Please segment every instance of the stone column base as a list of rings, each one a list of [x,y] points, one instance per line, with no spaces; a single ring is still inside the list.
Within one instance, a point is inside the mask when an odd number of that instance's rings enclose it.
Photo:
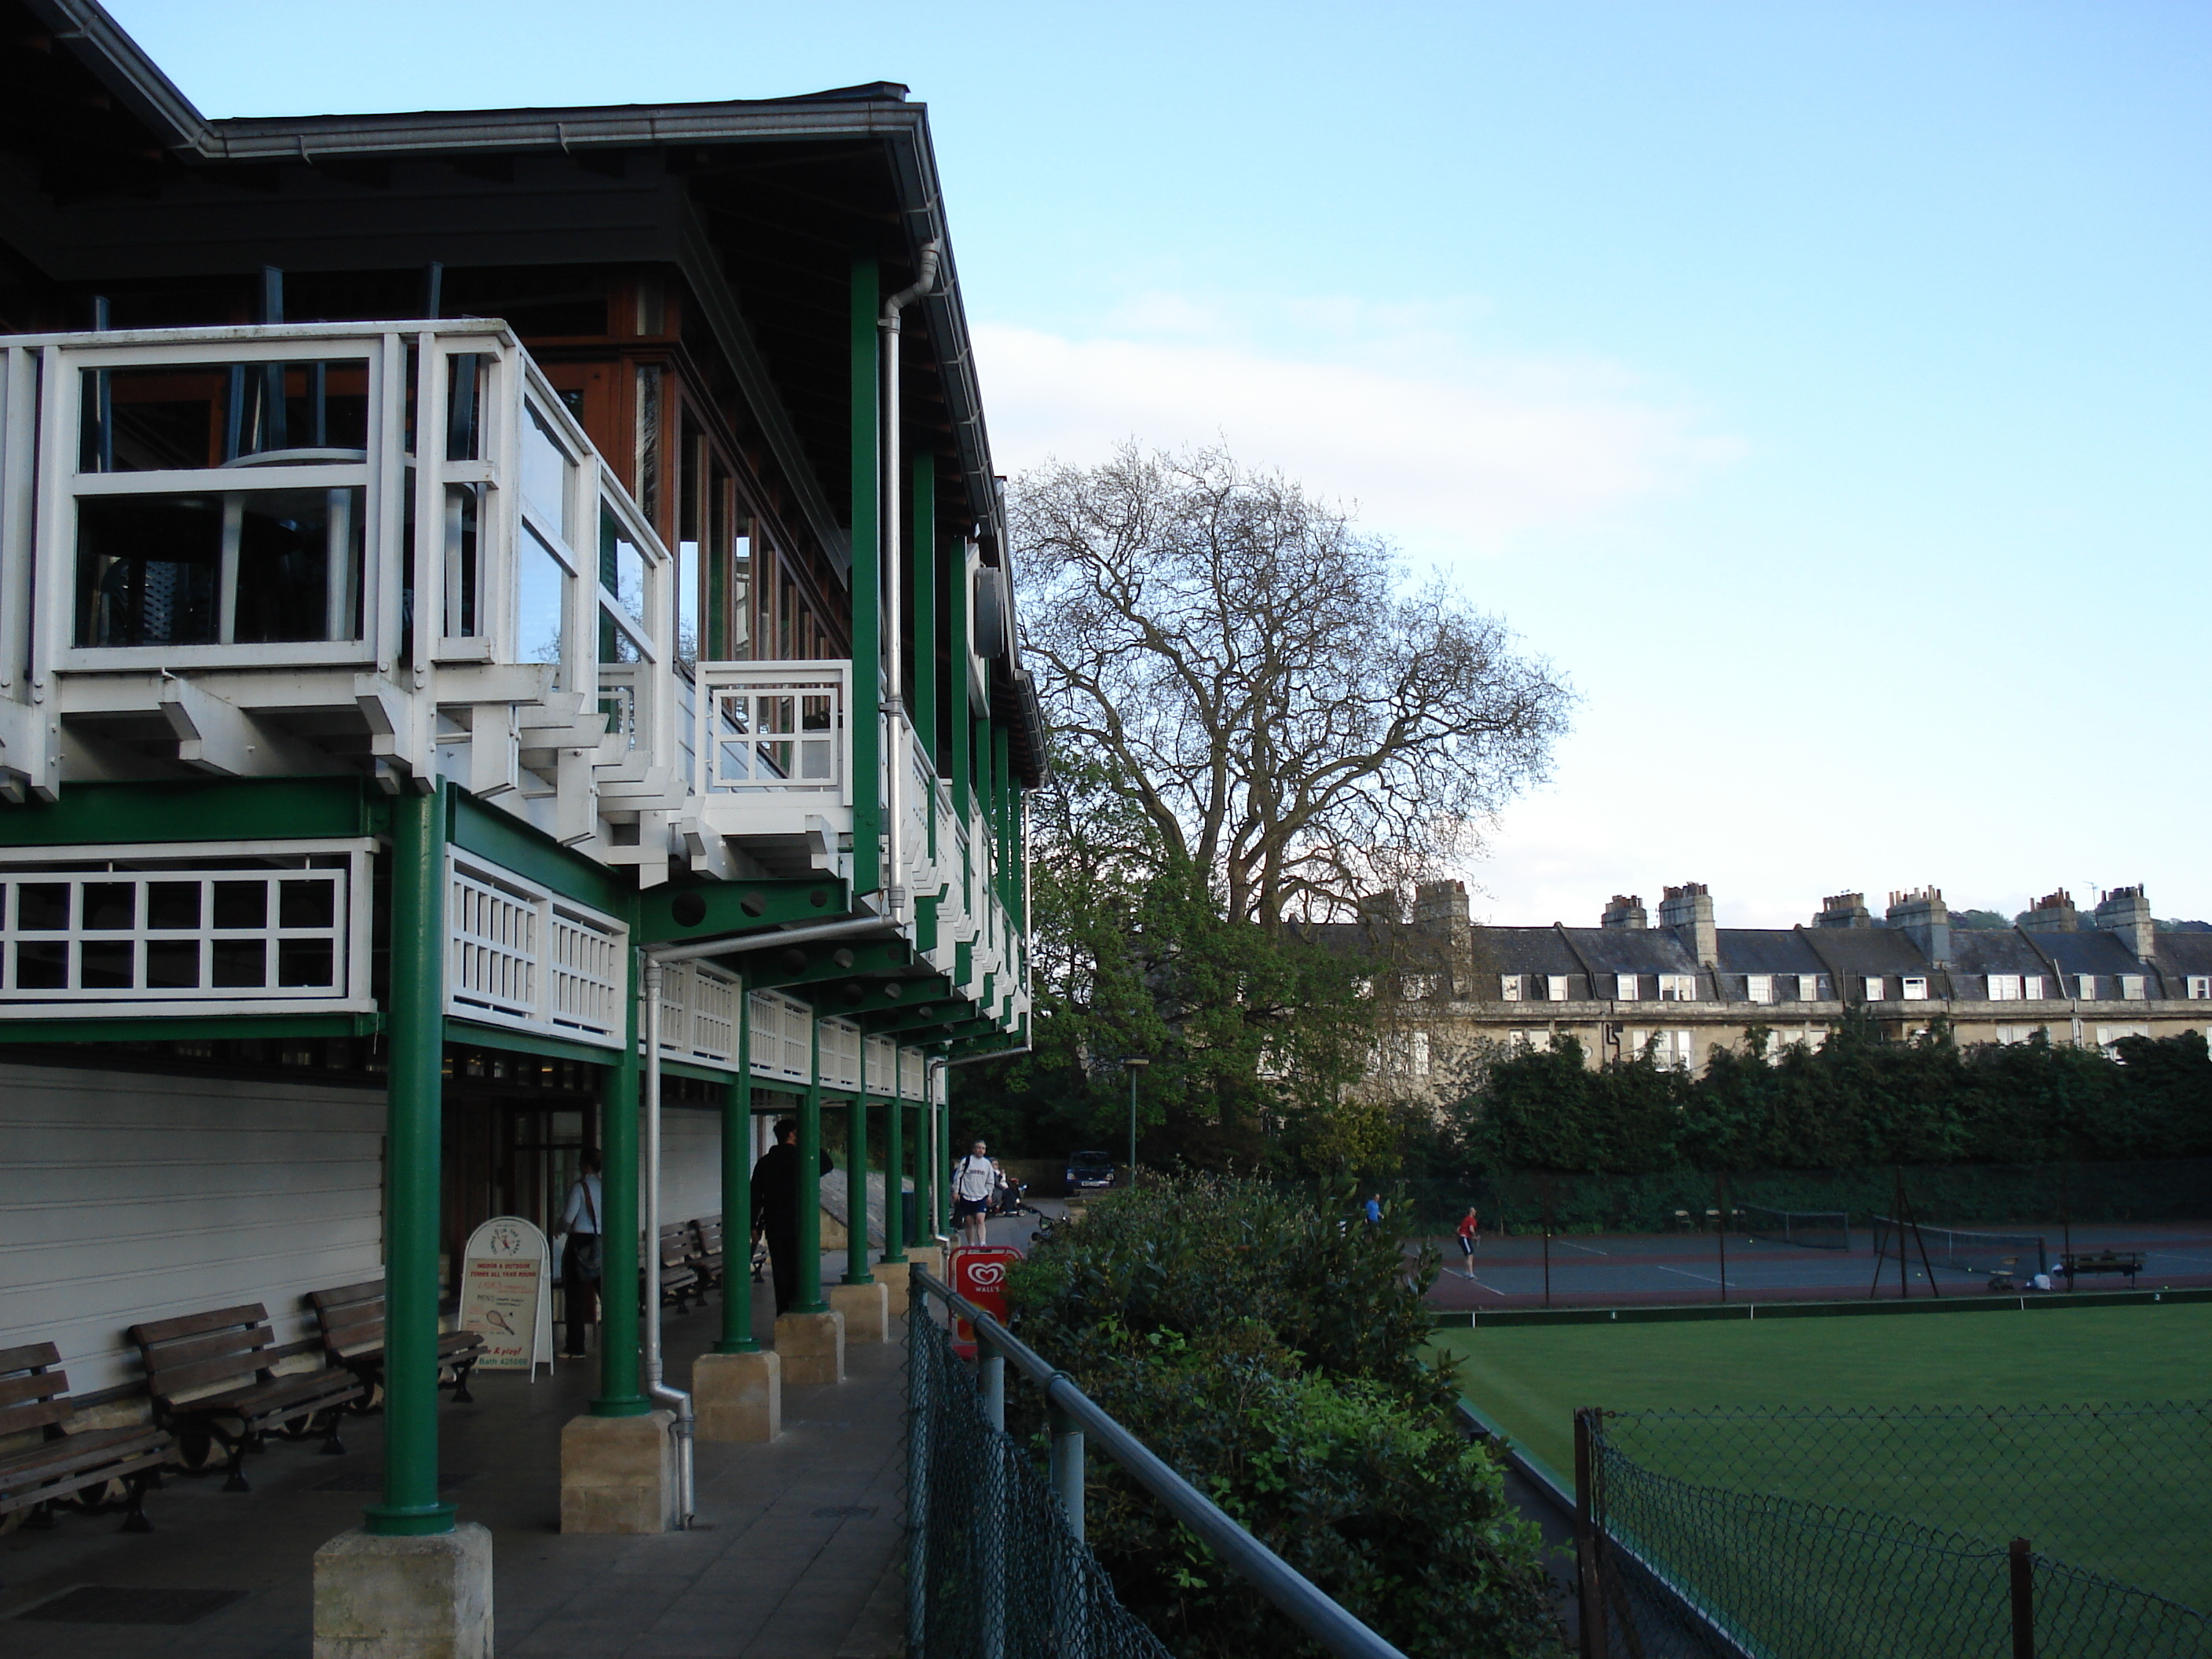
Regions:
[[[908,1308],[911,1261],[878,1262],[872,1270],[873,1276],[887,1294],[887,1316],[894,1322],[904,1317]]]
[[[781,1356],[772,1351],[731,1354],[708,1352],[694,1361],[691,1391],[695,1401],[696,1437],[702,1441],[755,1443],[773,1441],[781,1432]]]
[[[452,1532],[421,1536],[377,1536],[356,1528],[323,1544],[313,1558],[313,1659],[490,1659],[493,1653],[492,1536],[480,1523],[460,1523]]]
[[[846,1339],[848,1344],[880,1343],[890,1340],[887,1287],[878,1279],[863,1285],[839,1284],[830,1288],[828,1297],[833,1310],[843,1316]]]
[[[833,1310],[823,1313],[793,1313],[778,1316],[775,1327],[775,1350],[781,1358],[783,1382],[792,1385],[842,1383],[845,1380],[843,1317]]]
[[[615,1534],[658,1534],[668,1529],[676,1498],[676,1455],[670,1431],[675,1419],[670,1412],[659,1411],[617,1419],[587,1415],[571,1419],[562,1430],[561,1532]]]

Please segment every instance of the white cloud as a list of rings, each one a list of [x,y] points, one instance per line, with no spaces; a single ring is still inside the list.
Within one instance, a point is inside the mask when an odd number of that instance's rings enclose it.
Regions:
[[[1140,296],[1107,317],[1098,335],[1078,338],[1030,328],[983,325],[975,332],[1000,463],[1015,471],[1048,459],[1089,463],[1130,438],[1150,448],[1223,441],[1246,464],[1278,468],[1324,495],[1357,507],[1363,525],[1449,556],[1497,552],[1525,532],[1576,528],[1644,498],[1672,494],[1741,452],[1738,441],[1705,432],[1692,412],[1662,399],[1614,364],[1481,353],[1462,331],[1486,308],[1479,299],[1389,306],[1330,297],[1224,303],[1160,292]]]

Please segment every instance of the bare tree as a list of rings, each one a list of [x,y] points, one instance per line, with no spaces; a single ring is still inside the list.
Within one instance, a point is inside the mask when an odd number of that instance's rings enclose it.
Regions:
[[[1245,470],[1221,449],[1146,454],[1129,445],[1097,468],[1051,465],[1020,477],[1011,498],[1026,643],[1058,738],[1095,757],[1135,800],[1158,837],[1158,856],[1206,873],[1221,887],[1229,917],[1278,927],[1286,915],[1341,915],[1362,890],[1472,851],[1480,830],[1518,790],[1540,779],[1572,697],[1545,662],[1517,653],[1503,623],[1474,610],[1438,579],[1409,589],[1395,550],[1281,476]]]

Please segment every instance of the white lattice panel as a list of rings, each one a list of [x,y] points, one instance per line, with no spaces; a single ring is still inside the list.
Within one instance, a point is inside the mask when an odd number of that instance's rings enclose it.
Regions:
[[[541,885],[486,861],[456,854],[449,859],[447,893],[451,970],[447,1011],[456,1017],[550,1033],[602,1045],[618,1045],[623,1039],[627,930],[617,921],[553,894]]]
[[[842,1021],[823,1021],[821,1026],[820,1060],[823,1086],[844,1091],[858,1091],[861,1086],[861,1034],[857,1027]]]
[[[769,991],[750,995],[752,1067],[754,1073],[804,1085],[811,1078],[811,1012],[805,1006]]]
[[[735,1063],[738,983],[733,977],[704,964],[690,964],[685,1012],[690,1055],[698,1060],[717,1064]]]
[[[918,1049],[900,1049],[898,1057],[899,1091],[902,1099],[921,1100],[926,1083],[927,1066],[926,1058]]]
[[[887,1097],[893,1093],[896,1085],[897,1053],[896,1044],[890,1037],[864,1037],[865,1078],[864,1087],[869,1094]]]

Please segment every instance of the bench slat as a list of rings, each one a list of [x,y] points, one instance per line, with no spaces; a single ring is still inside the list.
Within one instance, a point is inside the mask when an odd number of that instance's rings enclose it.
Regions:
[[[264,1305],[257,1303],[131,1326],[129,1334],[131,1341],[143,1346],[217,1330],[228,1326],[247,1326],[266,1324],[267,1316]]]
[[[67,1392],[66,1373],[55,1370],[19,1376],[0,1378],[0,1409],[25,1401],[48,1399]],[[0,1433],[9,1432],[3,1428],[0,1428]]]
[[[57,1365],[59,1362],[58,1350],[52,1342],[42,1342],[0,1350],[0,1374]]]
[[[380,1278],[351,1285],[309,1292],[307,1298],[311,1306],[319,1312],[326,1312],[370,1301],[381,1301],[385,1294],[385,1281]]]
[[[274,1342],[274,1332],[265,1324],[256,1327],[236,1328],[140,1345],[149,1372],[191,1363],[224,1357],[248,1364],[259,1363],[253,1357]]]
[[[147,1427],[119,1431],[94,1431],[71,1436],[0,1458],[0,1492],[15,1490],[37,1471],[37,1477],[70,1473],[147,1450],[167,1449],[171,1438],[164,1432]]]
[[[19,1509],[97,1484],[165,1467],[173,1461],[171,1447],[167,1446],[65,1473],[50,1471],[36,1480],[27,1479],[19,1489],[0,1485],[0,1512]]]
[[[65,1422],[75,1414],[75,1407],[64,1397],[15,1407],[0,1413],[0,1435],[14,1435],[41,1428],[47,1425]]]

